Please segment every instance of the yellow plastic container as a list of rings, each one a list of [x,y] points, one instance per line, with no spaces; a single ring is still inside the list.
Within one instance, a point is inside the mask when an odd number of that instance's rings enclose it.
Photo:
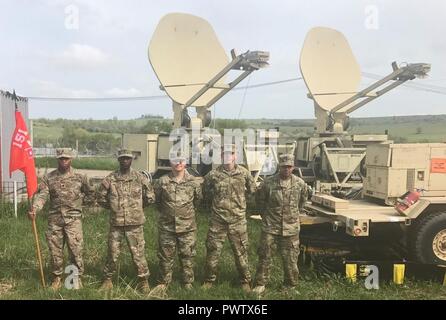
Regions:
[[[352,282],[353,283],[355,283],[357,279],[357,265],[355,264],[346,264],[345,266],[346,278]]]
[[[393,277],[393,282],[396,284],[401,285],[404,283],[405,271],[405,265],[403,264],[394,264]]]

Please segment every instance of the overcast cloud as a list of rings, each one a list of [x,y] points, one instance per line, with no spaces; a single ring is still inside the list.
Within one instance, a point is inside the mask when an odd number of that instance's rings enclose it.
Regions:
[[[229,52],[233,47],[239,52],[249,49],[270,51],[270,67],[253,73],[249,82],[253,84],[299,77],[298,56],[307,31],[314,26],[327,26],[343,32],[349,41],[363,72],[385,75],[391,72],[390,62],[427,62],[433,64],[429,79],[412,81],[415,83],[446,88],[446,2],[434,0],[407,0],[265,1],[244,1],[176,0],[172,1],[62,0],[0,0],[0,90],[15,90],[21,95],[26,96],[82,98],[163,95],[147,58],[148,43],[157,24],[163,15],[172,12],[190,13],[204,18],[212,24],[223,46]],[[116,116],[121,119],[134,118],[146,113],[171,116],[170,99],[147,101],[94,103],[30,101],[30,117],[90,118],[107,119]],[[313,118],[313,103],[306,96],[307,90],[302,80],[290,83],[247,90],[241,118]],[[378,116],[446,113],[446,95],[400,87],[356,112],[352,116]],[[231,92],[216,104],[216,117],[237,118],[241,107],[244,90]],[[79,10],[79,28],[67,29],[67,18],[75,10]],[[363,78],[363,85],[370,83],[371,79]],[[246,79],[240,86],[248,84]]]

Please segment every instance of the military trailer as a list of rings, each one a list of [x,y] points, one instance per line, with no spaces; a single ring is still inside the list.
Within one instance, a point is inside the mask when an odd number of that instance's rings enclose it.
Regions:
[[[366,152],[366,170],[367,174],[361,200],[345,200],[321,193],[315,193],[306,207],[306,213],[302,217],[303,227],[327,223],[333,232],[346,234],[349,238],[367,238],[386,241],[385,246],[390,246],[390,238],[403,247],[401,251],[405,258],[423,263],[446,264],[446,143],[418,144],[381,144],[368,146]],[[382,230],[386,230],[385,238],[375,239],[382,236]],[[356,243],[350,240],[350,245]],[[368,242],[373,245],[373,241]]]
[[[350,257],[361,254],[369,259],[375,250],[381,254],[386,247],[397,257],[424,263],[446,264],[446,143],[394,144],[388,138],[386,133],[369,135],[352,135],[347,132],[350,113],[410,80],[426,77],[431,65],[424,63],[407,64],[398,66],[396,62],[392,63],[392,73],[362,90],[358,90],[361,77],[360,68],[346,39],[343,34],[330,28],[318,27],[309,30],[300,55],[300,69],[309,92],[308,96],[313,100],[316,118],[315,135],[297,140],[296,157],[296,173],[308,183],[313,185],[316,192],[306,206],[301,218],[302,226],[301,241],[314,251],[326,251],[331,248]]]

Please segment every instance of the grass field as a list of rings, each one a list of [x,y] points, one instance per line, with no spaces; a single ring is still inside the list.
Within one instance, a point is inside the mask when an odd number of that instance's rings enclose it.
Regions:
[[[34,121],[33,124],[33,130],[34,138],[39,138],[45,140],[50,140],[50,141],[59,139],[62,137],[63,129],[62,127],[50,126],[45,125],[38,122],[39,121]]]
[[[2,206],[0,213],[0,299],[148,299],[135,290],[136,274],[127,248],[121,252],[119,272],[114,279],[115,287],[109,294],[97,290],[101,283],[103,266],[105,261],[108,226],[107,212],[86,213],[84,221],[84,230],[85,246],[84,257],[86,269],[83,281],[84,289],[77,291],[63,289],[57,292],[40,288],[30,221],[24,216],[25,208],[21,207],[19,219],[13,218],[10,206]],[[386,281],[380,282],[380,290],[367,290],[362,283],[352,284],[348,282],[339,274],[319,276],[311,269],[307,268],[301,271],[299,286],[299,294],[288,294],[281,291],[282,277],[281,261],[276,256],[273,262],[271,282],[263,299],[442,299],[446,299],[446,288],[439,283],[407,279],[402,287]],[[221,257],[217,285],[211,290],[205,291],[200,288],[203,278],[203,268],[205,256],[204,242],[207,230],[207,215],[201,212],[198,216],[198,238],[196,264],[196,279],[193,290],[189,292],[182,289],[179,280],[178,263],[175,268],[174,280],[169,289],[168,294],[170,299],[256,299],[252,294],[244,294],[238,287],[238,279],[230,248],[227,243]],[[156,253],[157,243],[156,212],[151,208],[146,211],[147,221],[145,225],[146,253],[151,271],[150,284],[154,287],[158,274],[158,269]],[[250,247],[249,251],[252,274],[254,274],[257,261],[256,244],[260,234],[259,222],[249,220]],[[37,222],[45,266],[45,273],[48,278],[48,251],[44,236],[47,221],[44,213],[38,217]]]
[[[442,142],[446,141],[446,130],[445,128],[446,122],[443,117],[439,116],[439,119],[427,121],[425,118],[409,118],[404,121],[397,121],[393,122],[389,120],[380,122],[379,120],[374,121],[370,119],[366,122],[365,120],[358,124],[352,126],[351,133],[366,134],[381,134],[388,130],[389,136],[397,142],[421,143],[432,142]]]
[[[373,118],[351,118],[349,132],[352,134],[384,134],[387,129],[389,137],[398,143],[413,143],[442,142],[446,141],[446,115],[426,116],[418,115],[420,116],[379,117]],[[280,128],[280,132],[286,134],[291,137],[302,136],[310,136],[313,132],[313,121],[306,119],[302,120],[296,119],[285,120],[277,119],[258,119],[256,120],[246,120],[249,127],[258,128],[272,128],[277,126]]]

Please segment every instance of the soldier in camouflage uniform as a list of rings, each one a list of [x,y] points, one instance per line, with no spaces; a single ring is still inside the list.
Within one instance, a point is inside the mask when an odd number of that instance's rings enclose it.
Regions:
[[[166,290],[172,278],[172,272],[176,251],[178,247],[179,260],[182,270],[182,278],[184,286],[188,290],[192,289],[194,279],[193,260],[196,253],[195,247],[196,243],[196,232],[197,226],[195,216],[195,207],[202,201],[202,193],[200,181],[185,170],[186,164],[186,157],[181,155],[171,160],[171,164],[172,172],[160,178],[155,185],[156,203],[157,201],[159,211],[158,228],[159,232],[158,245],[159,246],[158,253],[160,273],[159,285],[152,291],[154,295],[157,292],[161,293]]]
[[[143,226],[145,219],[143,208],[156,201],[152,185],[146,177],[131,168],[133,157],[132,151],[126,149],[118,150],[118,159],[120,168],[106,177],[102,182],[99,188],[97,197],[98,204],[107,209],[110,209],[110,228],[108,240],[108,253],[105,267],[104,269],[105,279],[101,287],[104,290],[110,290],[113,286],[111,278],[116,270],[117,261],[119,257],[121,244],[124,237],[130,249],[134,263],[136,267],[139,281],[139,288],[146,293],[150,290],[148,282],[149,271],[147,261],[145,257],[145,243],[143,231]]]
[[[211,288],[216,279],[218,261],[226,238],[229,238],[235,261],[240,277],[241,284],[244,291],[249,292],[251,278],[248,260],[248,239],[246,215],[246,199],[247,195],[255,193],[256,187],[254,180],[249,171],[243,167],[235,163],[236,157],[236,150],[234,145],[226,146],[223,154],[224,164],[209,172],[205,177],[203,187],[204,196],[207,203],[211,204],[211,214],[209,222],[209,229],[206,242],[207,252],[205,270],[205,281],[203,288]]]
[[[29,212],[29,218],[34,219],[37,211],[41,210],[45,204],[49,195],[50,204],[48,222],[48,229],[46,233],[46,237],[51,258],[53,279],[51,286],[55,291],[61,287],[61,278],[64,271],[63,264],[64,253],[63,255],[64,244],[67,243],[70,262],[77,267],[79,276],[78,281],[74,283],[74,289],[78,289],[82,286],[80,281],[80,277],[84,271],[84,265],[82,257],[83,243],[82,220],[82,209],[83,201],[91,204],[94,200],[94,190],[86,176],[76,172],[71,166],[71,161],[74,156],[73,150],[66,148],[56,149],[56,156],[58,160],[58,168],[44,176],[38,187],[38,191],[34,196],[32,206]]]
[[[277,244],[282,258],[284,271],[284,282],[285,288],[293,288],[297,285],[298,277],[298,268],[297,263],[299,252],[299,233],[300,229],[299,214],[307,199],[308,188],[304,181],[298,177],[292,174],[294,167],[294,156],[286,154],[279,157],[280,172],[266,180],[257,193],[257,202],[261,211],[262,221],[262,232],[258,251],[259,259],[255,281],[256,287],[252,290],[258,294],[263,293],[269,277],[271,260],[273,252],[273,245]]]

